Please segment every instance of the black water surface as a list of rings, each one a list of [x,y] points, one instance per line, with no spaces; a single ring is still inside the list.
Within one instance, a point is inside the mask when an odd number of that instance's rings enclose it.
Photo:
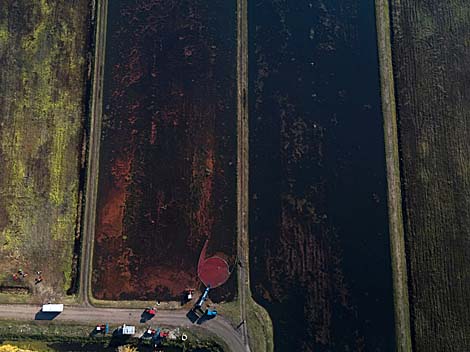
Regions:
[[[379,76],[373,0],[322,1],[318,0],[279,1],[257,0],[249,3],[250,63],[250,229],[251,283],[255,299],[267,309],[273,319],[276,351],[394,351],[393,291],[388,228],[384,142],[380,104]]]

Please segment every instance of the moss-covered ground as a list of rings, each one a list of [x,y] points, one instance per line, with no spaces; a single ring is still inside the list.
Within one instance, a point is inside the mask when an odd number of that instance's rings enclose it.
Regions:
[[[0,2],[0,220],[0,292],[10,293],[11,287],[25,287],[32,293],[31,300],[53,300],[63,295],[70,286],[72,273],[73,250],[78,219],[80,160],[83,136],[85,96],[86,48],[89,13],[89,4],[87,0],[70,1],[62,0],[18,1],[6,0]],[[36,271],[42,271],[43,282],[35,286]],[[29,275],[15,279],[12,275],[20,269]]]

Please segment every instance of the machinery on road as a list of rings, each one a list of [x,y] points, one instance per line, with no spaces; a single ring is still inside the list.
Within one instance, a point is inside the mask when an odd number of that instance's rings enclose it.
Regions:
[[[154,307],[148,307],[142,312],[141,317],[141,323],[145,322],[152,319],[156,314],[156,308]]]
[[[63,312],[64,305],[62,304],[44,304],[41,309],[43,313],[59,313]]]
[[[144,311],[144,313],[148,315],[149,316],[154,317],[156,314],[156,309],[153,307],[147,307]]]
[[[209,308],[205,310],[205,316],[209,319],[211,319],[217,316],[217,310]]]
[[[201,309],[205,301],[207,300],[210,289],[210,285],[208,285],[205,290],[202,296],[200,297],[195,306],[196,309]]]
[[[204,304],[208,298],[208,295],[211,287],[208,285],[201,296],[188,314],[188,318],[194,323],[196,322],[199,324],[203,323],[205,320],[209,320],[217,316],[217,310],[207,307],[204,311]]]

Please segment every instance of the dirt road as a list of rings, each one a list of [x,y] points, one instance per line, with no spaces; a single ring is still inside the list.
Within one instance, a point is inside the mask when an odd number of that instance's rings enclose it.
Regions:
[[[57,316],[54,320],[91,324],[103,322],[104,321],[113,324],[120,324],[124,323],[143,328],[147,327],[149,323],[140,323],[142,309],[121,309],[72,306],[64,308],[64,312]],[[203,324],[197,326],[214,334],[225,341],[233,352],[239,352],[246,351],[244,342],[241,337],[226,320],[218,316],[216,320],[207,321]],[[0,305],[0,316],[2,319],[30,321],[35,319],[36,314],[40,311],[40,307],[28,305]],[[185,311],[160,311],[151,321],[153,325],[177,326],[187,328],[191,328],[195,326],[187,319]]]
[[[407,278],[404,233],[402,214],[402,201],[400,177],[398,143],[395,98],[390,33],[389,5],[387,0],[376,0],[377,27],[379,55],[380,61],[382,101],[382,107],[384,119],[385,142],[387,173],[389,222],[390,230],[391,253],[394,281],[395,316],[397,351],[408,351],[412,350],[410,332],[410,319]]]
[[[92,106],[92,111],[89,142],[88,148],[87,167],[88,168],[86,186],[86,205],[84,213],[84,224],[82,254],[81,258],[79,294],[80,299],[86,306],[90,306],[88,295],[90,291],[89,287],[91,279],[91,268],[93,248],[95,223],[97,186],[99,161],[99,153],[101,130],[102,98],[103,85],[104,59],[106,43],[107,0],[93,2],[98,8],[96,14],[96,22],[95,52],[94,75]]]
[[[249,274],[247,271],[249,267],[248,258],[249,243],[248,238],[248,177],[249,171],[248,158],[248,128],[247,87],[248,72],[247,63],[248,59],[247,36],[248,25],[247,24],[247,0],[237,0],[237,24],[238,28],[237,39],[237,125],[238,136],[237,169],[238,174],[237,181],[237,199],[238,209],[237,221],[238,232],[237,236],[238,240],[238,259],[240,264],[238,267],[238,299],[240,303],[241,320],[246,323],[246,294],[250,292],[249,283]],[[249,349],[247,323],[241,325],[241,329],[247,352]]]

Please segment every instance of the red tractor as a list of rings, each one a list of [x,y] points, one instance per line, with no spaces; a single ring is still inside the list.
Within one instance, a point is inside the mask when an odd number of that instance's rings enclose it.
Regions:
[[[141,316],[141,322],[144,322],[150,320],[156,315],[156,311],[155,307],[146,307],[144,311]]]
[[[95,331],[98,333],[107,334],[109,331],[109,327],[108,323],[104,324],[100,324],[95,327]]]
[[[149,327],[146,332],[146,334],[150,336],[154,336],[156,334],[156,330]]]
[[[150,327],[145,331],[146,338],[150,338],[154,340],[159,340],[167,338],[169,336],[169,332],[167,331],[163,331],[159,328],[155,329],[153,329]]]
[[[153,307],[147,307],[144,312],[146,314],[152,317],[156,315],[156,309]]]

